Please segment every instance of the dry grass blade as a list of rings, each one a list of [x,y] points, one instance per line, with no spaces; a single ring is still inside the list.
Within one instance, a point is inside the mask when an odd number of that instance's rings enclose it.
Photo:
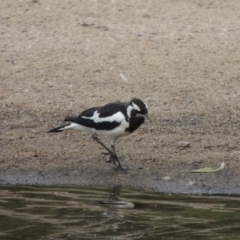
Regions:
[[[207,167],[195,170],[190,171],[188,172],[195,173],[206,173],[217,172],[223,170],[224,166],[225,168],[225,164],[226,163],[222,162],[220,167],[219,168],[215,168]]]

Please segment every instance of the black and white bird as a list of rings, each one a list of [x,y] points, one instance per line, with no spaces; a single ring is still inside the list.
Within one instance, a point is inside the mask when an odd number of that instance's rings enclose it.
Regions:
[[[118,163],[117,169],[121,170],[123,169],[121,165],[118,157],[115,150],[115,143],[118,138],[125,136],[131,133],[137,129],[143,124],[145,120],[145,115],[148,119],[148,107],[146,103],[139,99],[133,98],[129,103],[121,102],[116,102],[107,104],[101,107],[94,107],[84,111],[77,117],[66,117],[65,121],[71,122],[69,123],[50,130],[49,132],[60,132],[69,129],[75,129],[79,130],[88,131],[92,133],[93,139],[99,143],[103,147],[107,150],[110,155],[110,159],[108,162]],[[104,135],[111,140],[111,149],[106,146],[102,143],[98,137],[98,133]]]

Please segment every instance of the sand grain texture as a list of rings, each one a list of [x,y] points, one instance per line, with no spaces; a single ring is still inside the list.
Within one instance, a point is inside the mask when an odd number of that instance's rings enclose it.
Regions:
[[[240,25],[240,1],[192,1],[188,0],[178,1],[136,1],[100,1],[96,0],[74,1],[41,1],[2,1],[0,13],[0,62],[1,68],[0,87],[0,184],[49,184],[110,185],[119,184],[124,186],[153,187],[159,191],[195,193],[240,193],[239,155],[239,121]],[[123,172],[116,172],[107,164],[100,148],[87,133],[70,131],[59,134],[47,134],[46,131],[61,124],[63,119],[69,115],[77,115],[86,108],[118,100],[127,101],[134,97],[139,97],[148,103],[153,124],[147,123],[131,136],[119,140],[116,147],[121,159],[121,164],[130,170]],[[190,174],[188,170],[209,166],[218,167],[224,160],[226,167],[221,173],[201,174]],[[189,147],[178,147],[177,142],[190,142]]]

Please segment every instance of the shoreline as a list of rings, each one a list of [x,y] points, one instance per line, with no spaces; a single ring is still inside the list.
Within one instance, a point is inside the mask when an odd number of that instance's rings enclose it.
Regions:
[[[109,187],[116,186],[145,189],[152,189],[158,193],[169,194],[205,195],[211,195],[240,196],[240,187],[233,184],[217,184],[220,178],[222,179],[221,173],[209,173],[207,177],[206,176],[207,172],[203,174],[193,173],[199,176],[193,177],[190,182],[187,182],[183,179],[179,179],[180,185],[170,178],[158,180],[152,178],[148,178],[143,181],[140,176],[135,176],[135,179],[130,178],[128,173],[120,173],[113,170],[109,170],[115,172],[115,179],[109,180],[110,178],[106,174],[106,178],[94,176],[95,178],[85,176],[80,179],[77,174],[70,176],[67,170],[64,170],[61,174],[55,172],[43,173],[31,172],[27,171],[20,173],[17,171],[11,171],[11,174],[4,174],[0,172],[1,177],[0,181],[0,185],[41,186],[64,186],[68,187],[75,186],[80,186]],[[113,174],[108,171],[108,175],[113,176]],[[120,179],[124,176],[124,182]],[[204,175],[206,178],[203,182]]]

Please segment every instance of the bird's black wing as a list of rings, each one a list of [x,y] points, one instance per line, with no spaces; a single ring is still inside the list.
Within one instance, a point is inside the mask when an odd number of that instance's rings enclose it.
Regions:
[[[127,104],[120,102],[113,102],[115,103],[110,103],[102,107],[98,110],[99,114],[99,117],[102,118],[109,117],[117,113],[117,112],[121,112],[124,116],[127,116]]]
[[[102,108],[103,107],[94,107],[89,109],[88,109],[82,112],[78,117],[78,118],[85,117],[92,117],[94,114],[94,112]]]
[[[91,123],[92,121],[88,119],[83,118],[86,117],[88,118],[93,116],[95,111],[96,111],[102,107],[94,107],[89,109],[88,109],[84,111],[77,117],[66,117],[64,121],[68,121],[79,124],[84,126],[91,127]]]
[[[79,124],[86,127],[92,128],[98,130],[111,130],[117,127],[122,123],[118,121],[107,121],[107,118],[105,122],[104,119],[105,118],[109,117],[120,111],[120,108],[116,109],[116,105],[114,104],[108,104],[102,107],[94,107],[84,111],[77,117],[68,117],[64,120],[67,121],[68,121]],[[88,119],[94,116],[94,114],[97,110],[99,114],[99,116],[97,117],[102,118],[102,121],[96,121],[96,119]]]

